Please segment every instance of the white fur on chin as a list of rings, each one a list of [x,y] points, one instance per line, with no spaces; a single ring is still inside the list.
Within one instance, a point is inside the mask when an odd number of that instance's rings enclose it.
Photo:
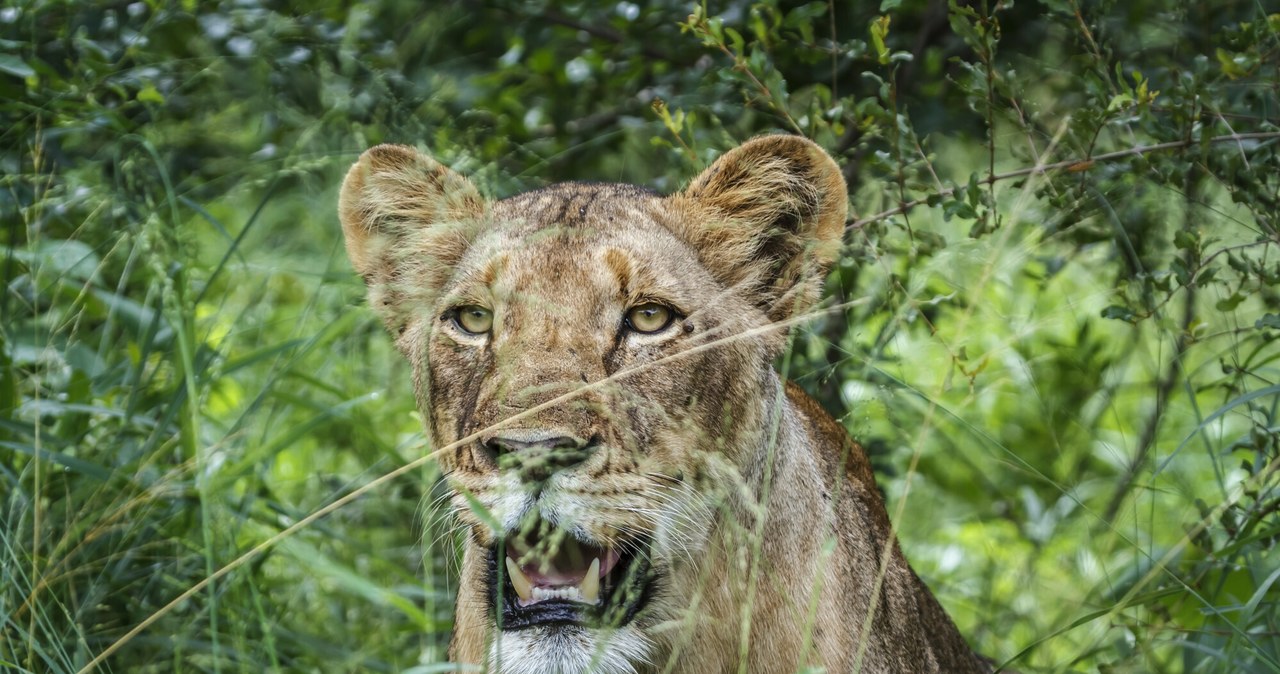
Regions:
[[[637,666],[649,664],[650,643],[644,635],[631,626],[625,626],[615,631],[606,631],[575,626],[544,626],[501,633],[490,647],[491,671],[503,674],[575,674],[591,672],[595,674],[636,674]]]

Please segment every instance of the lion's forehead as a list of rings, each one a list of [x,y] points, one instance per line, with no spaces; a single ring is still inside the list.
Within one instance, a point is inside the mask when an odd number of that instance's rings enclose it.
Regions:
[[[654,192],[635,185],[599,183],[572,183],[561,183],[508,198],[494,204],[493,213],[497,218],[508,221],[522,221],[527,228],[537,229],[545,226],[578,227],[590,226],[596,229],[624,228],[637,221],[643,221],[662,208],[663,199]]]
[[[664,221],[680,215],[669,211],[664,199],[633,185],[564,183],[496,202],[489,214],[490,221],[472,243],[453,279],[454,290],[480,286],[503,293],[509,299],[535,292],[578,304],[587,299],[610,302],[623,300],[626,293],[656,291],[686,295],[715,282],[699,263],[696,253],[665,226]]]
[[[662,223],[674,216],[667,200],[636,186],[620,184],[563,183],[512,197],[496,203],[491,211],[492,220],[486,233],[508,248],[542,244],[568,250],[607,243],[643,249],[655,246],[673,246],[679,242]]]

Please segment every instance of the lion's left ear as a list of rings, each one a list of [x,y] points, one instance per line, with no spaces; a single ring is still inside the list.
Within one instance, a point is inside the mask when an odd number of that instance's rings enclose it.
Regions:
[[[831,157],[816,144],[799,136],[773,135],[754,138],[719,158],[682,192],[670,198],[685,205],[692,216],[677,224],[677,233],[696,249],[703,264],[724,283],[752,294],[771,321],[784,320],[816,302],[826,273],[839,251],[847,210],[847,190],[841,171]]]

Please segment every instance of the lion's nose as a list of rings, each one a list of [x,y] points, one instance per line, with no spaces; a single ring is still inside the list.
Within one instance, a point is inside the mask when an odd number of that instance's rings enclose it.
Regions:
[[[575,467],[587,459],[593,451],[596,443],[592,440],[571,436],[532,432],[511,432],[513,433],[493,436],[483,441],[482,446],[496,465],[501,468],[513,468],[518,471],[522,480],[537,482],[544,481],[557,472]]]

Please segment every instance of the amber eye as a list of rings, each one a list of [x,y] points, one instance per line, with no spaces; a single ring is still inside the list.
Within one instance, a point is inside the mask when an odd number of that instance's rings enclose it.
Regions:
[[[674,318],[674,312],[668,307],[654,303],[645,303],[632,308],[626,313],[626,324],[633,331],[647,334],[659,332],[669,326]]]
[[[471,305],[456,308],[454,316],[455,323],[465,332],[478,335],[487,333],[492,329],[493,317],[491,310],[477,305]]]

